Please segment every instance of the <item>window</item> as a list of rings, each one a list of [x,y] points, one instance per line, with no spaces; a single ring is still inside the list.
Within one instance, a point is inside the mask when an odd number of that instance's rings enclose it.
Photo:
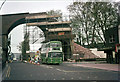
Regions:
[[[114,43],[115,41],[115,36],[114,35],[110,35],[109,38],[109,43]]]
[[[61,47],[62,46],[61,43],[51,43],[50,46],[53,47]]]
[[[48,57],[62,57],[62,53],[56,52],[51,52],[53,53],[49,53]]]
[[[41,57],[46,57],[46,54],[41,54]]]
[[[50,47],[50,43],[47,43],[46,47],[49,48]]]
[[[51,50],[60,50],[60,48],[54,48]]]

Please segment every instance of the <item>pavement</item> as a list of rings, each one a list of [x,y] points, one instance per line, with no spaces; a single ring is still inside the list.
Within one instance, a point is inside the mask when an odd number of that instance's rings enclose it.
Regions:
[[[101,69],[115,71],[120,71],[120,64],[109,64],[104,61],[90,61],[86,62],[87,61],[83,62],[63,62],[68,64],[71,63],[73,63],[70,65],[74,66],[83,67],[92,68]]]
[[[72,66],[76,66],[85,67],[92,68],[101,69],[115,71],[120,71],[120,65],[118,64],[81,64],[77,63],[79,64],[72,64]]]

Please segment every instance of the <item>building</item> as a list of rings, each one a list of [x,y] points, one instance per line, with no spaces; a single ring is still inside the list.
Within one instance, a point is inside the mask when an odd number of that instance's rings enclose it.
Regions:
[[[120,63],[120,25],[117,27],[111,28],[107,30],[106,29],[105,36],[106,42],[104,47],[97,49],[103,51],[105,52],[107,56],[106,55],[107,59],[107,62],[110,63]]]

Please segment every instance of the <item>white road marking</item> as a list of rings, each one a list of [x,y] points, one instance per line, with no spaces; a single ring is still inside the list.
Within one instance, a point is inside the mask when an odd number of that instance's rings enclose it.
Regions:
[[[10,75],[11,68],[9,66],[8,78]]]
[[[7,78],[8,76],[9,78],[10,74],[11,69],[9,65],[6,75]]]
[[[45,66],[48,68],[49,68],[49,66]]]
[[[62,78],[62,80],[65,80],[65,78]]]
[[[75,78],[72,77],[71,79],[73,80]]]
[[[78,78],[81,79],[81,77]]]
[[[48,68],[52,68],[54,67],[48,66],[46,67]]]
[[[44,75],[46,76],[48,74],[45,73]]]
[[[6,78],[8,74],[8,70],[7,69]],[[8,68],[9,69],[9,68]]]
[[[61,70],[64,72],[89,72],[91,71],[71,71],[67,70],[69,71],[65,70]],[[93,71],[91,72],[96,72],[97,71]]]
[[[32,73],[30,76],[32,77]]]
[[[65,72],[65,74],[68,72],[91,72],[89,71],[65,71],[67,70],[56,69],[56,70],[60,71]]]
[[[53,72],[52,75],[54,75]]]
[[[97,78],[97,76],[94,77]]]
[[[57,69],[55,70],[61,71],[63,70]]]
[[[52,69],[54,67],[43,65],[39,65],[42,67],[48,68]]]
[[[52,68],[54,67],[50,67],[48,68]]]
[[[65,76],[67,74],[65,71]]]

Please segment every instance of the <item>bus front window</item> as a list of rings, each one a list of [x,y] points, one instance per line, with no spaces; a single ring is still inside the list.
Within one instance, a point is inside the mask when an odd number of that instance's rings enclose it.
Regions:
[[[61,47],[61,43],[51,43],[50,46],[53,47]]]
[[[50,52],[49,57],[62,57],[62,53],[51,53]]]

